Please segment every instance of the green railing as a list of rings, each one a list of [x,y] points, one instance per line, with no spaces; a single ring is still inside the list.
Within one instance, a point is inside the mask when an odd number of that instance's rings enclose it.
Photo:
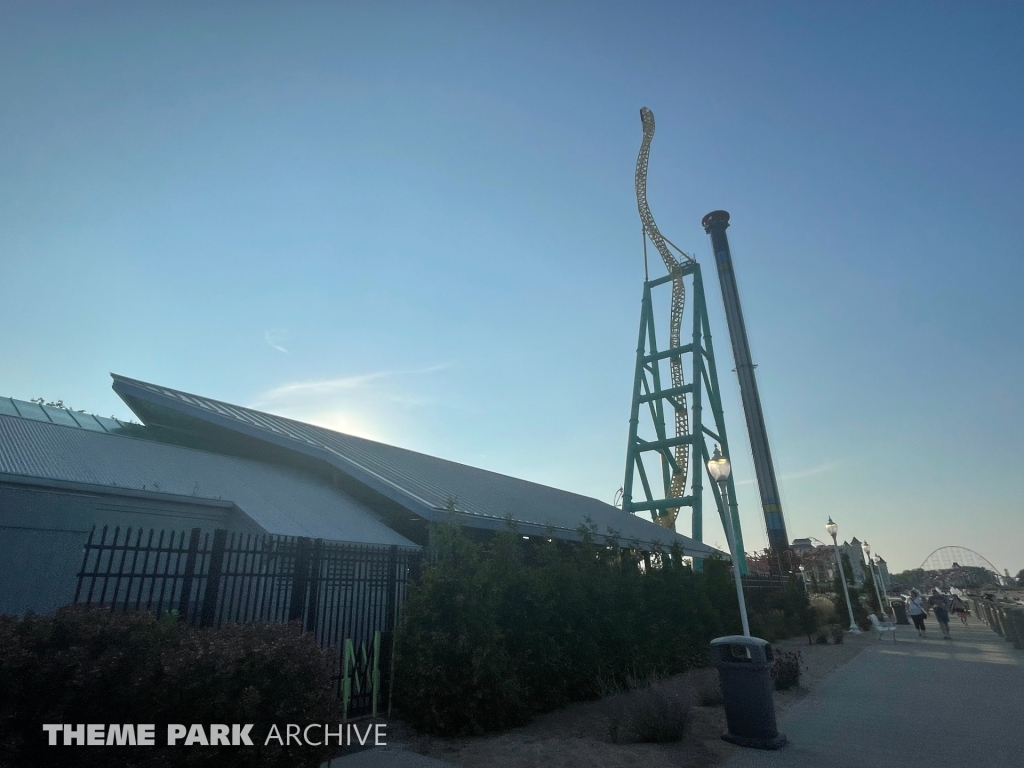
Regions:
[[[341,667],[339,677],[338,694],[342,701],[344,719],[349,720],[365,717],[377,717],[381,710],[390,710],[389,692],[391,675],[390,662],[393,635],[389,632],[375,631],[371,642],[357,645],[350,639],[344,640],[341,651]],[[388,682],[388,691],[382,685]]]

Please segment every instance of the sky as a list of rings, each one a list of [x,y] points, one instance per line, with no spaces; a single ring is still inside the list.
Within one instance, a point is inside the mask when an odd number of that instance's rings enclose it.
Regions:
[[[967,546],[1013,574],[1024,567],[1024,216],[1024,5],[1017,3],[378,2],[48,3],[0,2],[0,395],[57,400],[99,415],[132,416],[110,388],[109,371],[287,416],[607,500],[622,486],[643,273],[642,239],[633,185],[642,105],[656,114],[647,197],[662,233],[702,262],[747,550],[767,545],[719,291],[702,216],[715,208],[731,212],[730,242],[790,537],[826,538],[824,523],[832,515],[842,538],[867,539],[894,572],[918,566],[938,546]],[[705,542],[724,546],[722,526],[705,514]]]

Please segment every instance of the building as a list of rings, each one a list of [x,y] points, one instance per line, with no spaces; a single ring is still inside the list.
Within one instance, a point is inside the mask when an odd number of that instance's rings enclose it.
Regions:
[[[865,561],[861,542],[855,537],[848,542],[844,541],[836,546],[819,543],[815,545],[810,538],[794,539],[792,549],[804,568],[805,580],[813,584],[828,585],[837,577],[836,551],[837,547],[840,557],[845,554],[849,559],[853,573],[853,586],[860,588],[864,587],[869,567]],[[885,591],[889,582],[887,564],[881,558],[879,566],[883,577],[879,587]]]
[[[474,536],[485,537],[512,524],[524,536],[580,541],[583,525],[599,539],[613,535],[624,545],[647,551],[678,545],[686,556],[702,558],[716,550],[592,498],[114,374],[113,388],[142,423],[127,423],[36,403],[0,398],[0,591],[0,613],[46,612],[73,600],[86,540],[94,526],[158,530],[215,529],[410,550],[428,544],[430,523],[453,518]]]

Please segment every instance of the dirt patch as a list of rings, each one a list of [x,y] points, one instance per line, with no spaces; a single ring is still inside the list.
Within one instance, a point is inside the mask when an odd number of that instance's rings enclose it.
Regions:
[[[658,688],[691,704],[689,724],[684,737],[678,742],[664,744],[620,743],[613,741],[613,724],[621,718],[626,694],[611,695],[598,701],[575,704],[558,711],[539,716],[529,725],[503,733],[471,738],[437,738],[419,734],[400,722],[392,721],[388,728],[389,743],[399,742],[409,750],[467,768],[490,768],[496,765],[519,768],[639,768],[654,765],[689,767],[718,765],[737,749],[719,738],[726,727],[724,709],[720,706],[703,706],[702,702],[713,700],[718,689],[716,672],[712,669],[700,669],[677,675],[658,684]],[[776,694],[776,708],[781,711],[805,696],[837,668],[851,659],[876,638],[871,634],[856,636],[847,634],[842,645],[808,646],[805,638],[788,640],[774,645],[779,651],[800,651],[804,666],[799,687]]]

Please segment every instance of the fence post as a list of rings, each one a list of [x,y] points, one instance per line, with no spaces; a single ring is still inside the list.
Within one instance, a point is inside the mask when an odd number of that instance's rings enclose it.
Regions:
[[[378,706],[380,691],[380,683],[381,679],[380,668],[380,662],[382,634],[380,630],[374,631],[373,644],[373,664],[371,676],[372,680],[372,717],[376,718],[378,713]]]
[[[200,527],[192,528],[187,553],[181,593],[179,598],[178,611],[181,621],[187,622],[190,606],[191,594],[200,538]]]
[[[386,603],[385,630],[389,631],[393,630],[395,622],[395,602],[397,586],[398,545],[391,545],[388,560],[388,573],[386,581]]]
[[[216,529],[214,533],[206,585],[202,606],[199,627],[212,627],[215,623],[219,601],[219,590],[223,567],[223,560],[225,552],[227,536],[227,529]]]
[[[304,628],[308,632],[315,632],[317,626],[319,605],[320,577],[323,539],[316,539],[313,544],[311,556],[309,560],[307,590],[309,594],[308,608]]]
[[[296,542],[296,551],[292,587],[289,606],[288,617],[289,622],[303,619],[309,579],[310,553],[310,540],[306,537],[299,537]]]
[[[78,575],[78,580],[73,603],[78,604],[82,588],[83,582],[86,576],[86,569],[90,552],[92,547],[93,538],[97,527],[93,525],[83,549],[83,561],[81,569]],[[104,526],[104,536],[106,529]],[[90,590],[90,598],[91,596],[91,588]]]

